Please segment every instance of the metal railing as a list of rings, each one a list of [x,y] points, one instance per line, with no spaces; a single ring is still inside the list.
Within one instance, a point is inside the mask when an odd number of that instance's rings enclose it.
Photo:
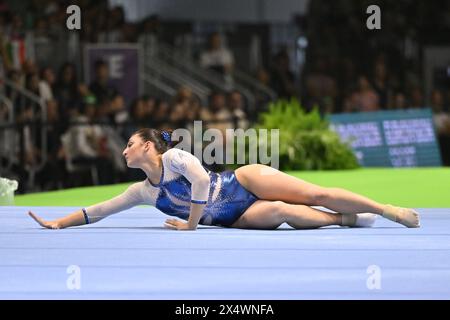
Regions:
[[[167,100],[169,100],[174,96],[176,95],[176,90],[162,81],[155,77],[152,77],[147,74],[143,72],[141,72],[140,77],[141,80],[144,84],[144,88],[146,88],[149,86],[153,88],[149,90],[145,89],[144,90],[144,91],[147,95],[151,90],[152,97],[153,96]]]
[[[19,86],[10,80],[5,78],[1,78],[0,81],[9,91],[14,92],[18,94],[17,99],[19,106],[15,106],[16,101],[12,100],[11,105],[12,114],[15,114],[15,108],[21,106],[29,101],[39,107],[39,113],[37,117],[38,121],[42,124],[47,123],[47,109],[45,104],[39,96]],[[27,127],[34,131],[40,131],[36,135],[30,132],[30,137],[35,140],[33,142],[40,145],[41,153],[40,160],[37,164],[31,165],[26,168],[29,172],[29,178],[28,183],[31,187],[34,183],[35,173],[43,168],[47,161],[48,152],[47,143],[47,127],[43,125],[38,127],[24,123],[23,128]],[[24,157],[25,157],[23,148],[21,148],[20,161],[24,164]],[[21,138],[21,144],[23,141],[22,132],[20,136]],[[16,156],[12,154],[11,157]],[[36,140],[40,138],[40,141]]]
[[[160,59],[164,60],[196,78],[207,83],[208,85],[213,87],[217,90],[234,89],[240,92],[247,101],[249,111],[252,112],[256,110],[256,102],[255,93],[266,96],[268,100],[276,100],[276,93],[269,88],[261,84],[246,73],[236,69],[232,72],[233,78],[233,82],[231,85],[225,81],[223,77],[218,73],[214,71],[202,68],[195,60],[183,53],[167,44],[159,43],[156,53]]]
[[[200,101],[202,105],[207,105],[208,100],[208,96],[211,94],[211,90],[206,86],[195,79],[182,72],[178,69],[155,57],[152,57],[152,62],[146,61],[145,64],[145,69],[150,72],[144,73],[148,80],[152,78],[156,80],[159,79],[160,82],[165,82],[168,86],[173,88],[176,92],[180,86],[189,86]]]

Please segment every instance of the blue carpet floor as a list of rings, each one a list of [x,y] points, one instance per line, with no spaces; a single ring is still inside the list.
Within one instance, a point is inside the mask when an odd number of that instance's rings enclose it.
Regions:
[[[200,226],[197,231],[174,231],[163,228],[163,222],[167,217],[152,207],[137,207],[110,217],[95,224],[59,230],[42,229],[27,214],[28,209],[47,219],[57,218],[79,209],[74,207],[0,207],[0,299],[200,299],[205,300],[228,299],[289,299],[450,299],[450,209],[417,209],[421,214],[421,229],[409,229],[379,217],[373,228],[352,228],[330,227],[313,230],[295,230],[286,225],[275,231],[245,230]]]

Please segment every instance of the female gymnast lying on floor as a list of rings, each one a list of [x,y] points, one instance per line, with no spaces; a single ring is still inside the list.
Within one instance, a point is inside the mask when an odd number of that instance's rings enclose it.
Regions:
[[[196,157],[188,152],[171,147],[171,132],[145,128],[138,131],[131,136],[123,153],[129,168],[141,168],[146,173],[147,179],[133,184],[122,194],[112,199],[77,211],[64,217],[48,222],[29,211],[30,216],[44,228],[58,229],[94,223],[112,214],[143,204],[153,205],[163,213],[183,219],[169,219],[164,223],[167,228],[179,230],[196,230],[198,224],[247,229],[274,229],[285,223],[296,229],[308,229],[334,225],[354,227],[371,227],[378,215],[408,227],[414,228],[420,226],[418,213],[412,209],[381,204],[365,197],[340,188],[325,188],[303,181],[268,166],[257,164],[245,165],[235,170],[216,173],[204,168]],[[337,213],[331,213],[310,206],[322,206]]]

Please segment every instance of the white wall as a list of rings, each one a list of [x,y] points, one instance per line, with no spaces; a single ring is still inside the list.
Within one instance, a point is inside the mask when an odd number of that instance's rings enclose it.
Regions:
[[[122,5],[126,11],[127,19],[134,21],[139,20],[148,15],[152,14],[156,14],[160,15],[162,19],[170,19],[204,21],[227,22],[260,22],[283,23],[290,22],[293,14],[302,14],[306,13],[310,0],[109,0],[111,6],[118,5]]]

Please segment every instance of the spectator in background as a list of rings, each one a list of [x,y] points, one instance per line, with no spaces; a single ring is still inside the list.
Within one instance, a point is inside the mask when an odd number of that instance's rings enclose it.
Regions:
[[[230,109],[227,104],[227,100],[225,94],[221,92],[214,92],[210,98],[210,109],[213,115],[212,122],[206,127],[210,128],[214,128],[220,130],[224,139],[223,142],[225,148],[226,142],[232,137],[229,137],[226,130],[234,128],[233,117],[232,113]]]
[[[431,106],[433,113],[433,119],[436,130],[441,151],[442,158],[444,165],[450,165],[450,113],[444,110],[444,98],[442,93],[440,90],[434,89],[431,95]]]
[[[379,104],[379,98],[377,94],[370,84],[366,76],[360,76],[358,80],[358,88],[351,96],[346,99],[344,107],[345,112],[363,112],[376,111],[380,109]]]
[[[55,85],[55,89],[54,91],[55,97],[59,104],[60,108],[61,118],[63,121],[67,121],[70,117],[71,112],[78,108],[81,103],[81,96],[79,92],[79,86],[76,72],[74,64],[70,63],[66,63],[59,69],[58,79]]]
[[[171,109],[172,109],[169,116],[169,120],[171,124],[174,128],[182,128],[185,126],[186,116],[186,112],[188,105],[185,103],[178,103],[173,105]]]
[[[148,96],[144,96],[134,100],[131,105],[129,113],[129,124],[126,128],[122,137],[126,140],[130,137],[133,133],[142,128],[149,127],[153,127],[155,120],[153,116],[155,111],[156,105],[156,100],[152,97]]]
[[[109,43],[120,42],[121,38],[122,28],[125,23],[125,17],[123,8],[121,6],[117,6],[110,10],[107,20],[106,18],[106,25],[103,32],[99,33],[98,38],[99,42]]]
[[[375,62],[374,68],[374,72],[373,87],[378,95],[380,108],[387,109],[391,107],[391,88],[389,82],[387,68],[384,60],[380,59]]]
[[[215,129],[220,130],[222,135],[223,139],[222,141],[214,141],[214,143],[222,143],[222,151],[225,156],[226,148],[227,134],[226,129],[231,129],[234,127],[232,119],[232,115],[227,105],[226,97],[224,93],[216,91],[211,94],[210,99],[209,111],[202,114],[202,121],[204,117],[209,117],[209,122],[203,127],[206,129]],[[220,163],[215,163],[211,164],[204,164],[208,169],[215,172],[219,172],[225,170],[224,164]],[[215,157],[215,149],[212,154],[212,156]]]
[[[265,111],[268,104],[274,98],[260,91],[256,91],[252,93],[256,94],[255,95],[255,106],[246,105],[244,110],[247,114],[252,120],[256,120],[258,113]],[[255,77],[259,84],[268,88],[272,90],[271,85],[270,75],[268,71],[263,67],[259,67],[256,72]]]
[[[171,110],[170,105],[167,101],[163,100],[160,100],[156,102],[156,106],[154,116],[153,118],[155,122],[155,128],[162,130],[165,129],[170,129],[171,125],[169,121],[169,115]]]
[[[431,107],[433,112],[433,116],[436,129],[439,135],[450,135],[450,117],[449,113],[444,110],[444,98],[442,93],[440,90],[434,89],[431,95]]]
[[[19,91],[15,90],[8,86],[5,89],[6,96],[10,99],[14,106],[16,106],[14,111],[16,116],[21,110],[23,106],[21,104],[21,97]],[[23,88],[23,84],[24,82],[22,73],[18,70],[14,69],[10,69],[8,73],[8,77],[11,82],[16,86],[19,88]]]
[[[152,15],[144,20],[140,34],[138,38],[138,42],[142,47],[144,51],[146,58],[149,58],[156,53],[160,39],[161,35],[161,24],[158,15]]]
[[[256,72],[256,78],[259,83],[260,84],[267,87],[270,87],[270,76],[268,71],[263,67],[259,67]]]
[[[202,67],[216,71],[223,75],[225,80],[230,87],[233,81],[232,76],[233,69],[234,65],[234,57],[232,52],[222,44],[222,39],[219,33],[216,32],[210,35],[208,43],[208,49],[201,54],[200,59],[200,63]]]
[[[316,106],[318,107],[321,114],[332,113],[334,110],[335,99],[337,95],[337,87],[334,78],[330,76],[327,72],[327,65],[325,59],[319,59],[316,64],[313,72],[306,77],[307,99],[307,106],[309,110]]]
[[[53,71],[51,68],[47,67],[47,68],[42,69],[39,84],[39,94],[42,99],[46,102],[50,101],[54,99],[53,91],[53,87],[55,83],[55,76]]]
[[[36,180],[40,185],[42,190],[50,190],[62,187],[63,182],[66,181],[65,177],[66,173],[65,170],[64,151],[60,141],[60,137],[66,129],[61,121],[57,100],[49,100],[47,103],[47,120],[48,124],[47,131],[47,144],[48,152],[47,161],[42,169],[37,173]]]
[[[89,87],[90,91],[94,94],[97,100],[99,105],[103,105],[103,104],[111,99],[117,93],[117,89],[109,84],[109,72],[108,65],[103,60],[99,60],[95,62],[95,79],[91,83]]]
[[[136,42],[138,37],[136,25],[131,23],[124,23],[121,29],[120,37],[119,42],[130,43],[134,43]]]
[[[210,128],[215,128],[221,130],[225,138],[225,130],[229,128],[233,128],[232,115],[227,105],[227,102],[225,94],[221,92],[213,92],[210,98],[210,105],[209,109],[210,109],[213,116],[212,120],[215,121],[207,126]]]
[[[53,48],[52,43],[53,39],[50,38],[48,25],[48,21],[43,17],[36,19],[34,30],[32,37],[34,45],[35,60],[38,65],[48,65],[54,58],[52,55],[52,50]]]
[[[203,105],[202,107],[201,105],[199,112],[199,116],[201,120],[202,121],[206,122],[207,126],[209,122],[214,120],[214,115],[211,109],[207,106]]]
[[[108,116],[111,123],[115,125],[121,125],[128,121],[129,120],[129,116],[128,111],[126,107],[124,97],[117,93],[112,96],[110,101],[109,103]]]
[[[25,59],[22,65],[22,71],[25,76],[29,75],[30,74],[38,74],[39,69],[35,62],[33,60],[29,59]]]
[[[201,105],[199,101],[196,97],[194,97],[191,102],[189,107],[186,111],[186,128],[192,133],[194,133],[194,121],[199,120],[200,116]]]
[[[235,90],[228,94],[228,104],[230,108],[232,115],[234,124],[234,128],[240,128],[245,130],[249,127],[249,123],[247,119],[246,113],[244,111],[244,102],[242,94],[238,91]]]
[[[423,108],[425,107],[424,98],[422,91],[420,87],[416,86],[417,87],[413,87],[410,93],[410,108]]]
[[[100,184],[109,184],[114,182],[113,174],[114,170],[113,163],[110,152],[107,145],[107,137],[100,126],[91,124],[96,119],[96,107],[93,101],[88,101],[80,106],[74,113],[71,119],[73,123],[82,125],[75,125],[70,127],[67,133],[70,144],[63,152],[69,153],[73,163],[76,165],[93,165],[97,168],[99,181]]]
[[[282,50],[277,53],[274,59],[274,63],[272,71],[270,78],[271,82],[271,88],[277,93],[279,98],[288,98],[295,97],[297,93],[295,89],[295,78],[294,74],[290,70],[290,61],[289,56],[286,50]]]
[[[36,95],[40,97],[40,88],[39,83],[40,85],[40,80],[38,74],[36,73],[31,73],[26,75],[26,84],[25,88]]]
[[[193,94],[192,89],[186,86],[183,86],[178,89],[177,95],[174,97],[174,101],[171,114],[169,118],[174,127],[185,127],[189,121],[189,117],[192,117],[192,115],[188,115],[188,110],[195,109],[194,103],[195,97]]]
[[[30,43],[30,38],[25,31],[22,18],[19,14],[14,14],[12,17],[12,21],[9,27],[5,30],[6,40],[8,44],[9,48],[9,59],[11,62],[11,66],[16,69],[20,69],[24,63],[26,59],[33,58],[33,52],[32,43]]]
[[[142,98],[138,98],[133,101],[131,106],[130,109],[130,119],[132,123],[131,127],[127,129],[127,134],[129,137],[129,134],[135,132],[141,128],[148,127],[149,125],[144,101]]]
[[[0,29],[0,77],[2,77],[6,76],[11,69],[12,68],[10,56],[9,56],[7,48],[7,40],[4,35],[4,31]]]
[[[394,96],[392,108],[395,110],[403,110],[408,108],[408,102],[406,96],[401,92],[397,92]]]
[[[141,97],[144,104],[144,108],[145,112],[148,122],[151,122],[152,120],[152,116],[155,111],[156,105],[156,99],[153,97],[146,95],[145,95]]]

